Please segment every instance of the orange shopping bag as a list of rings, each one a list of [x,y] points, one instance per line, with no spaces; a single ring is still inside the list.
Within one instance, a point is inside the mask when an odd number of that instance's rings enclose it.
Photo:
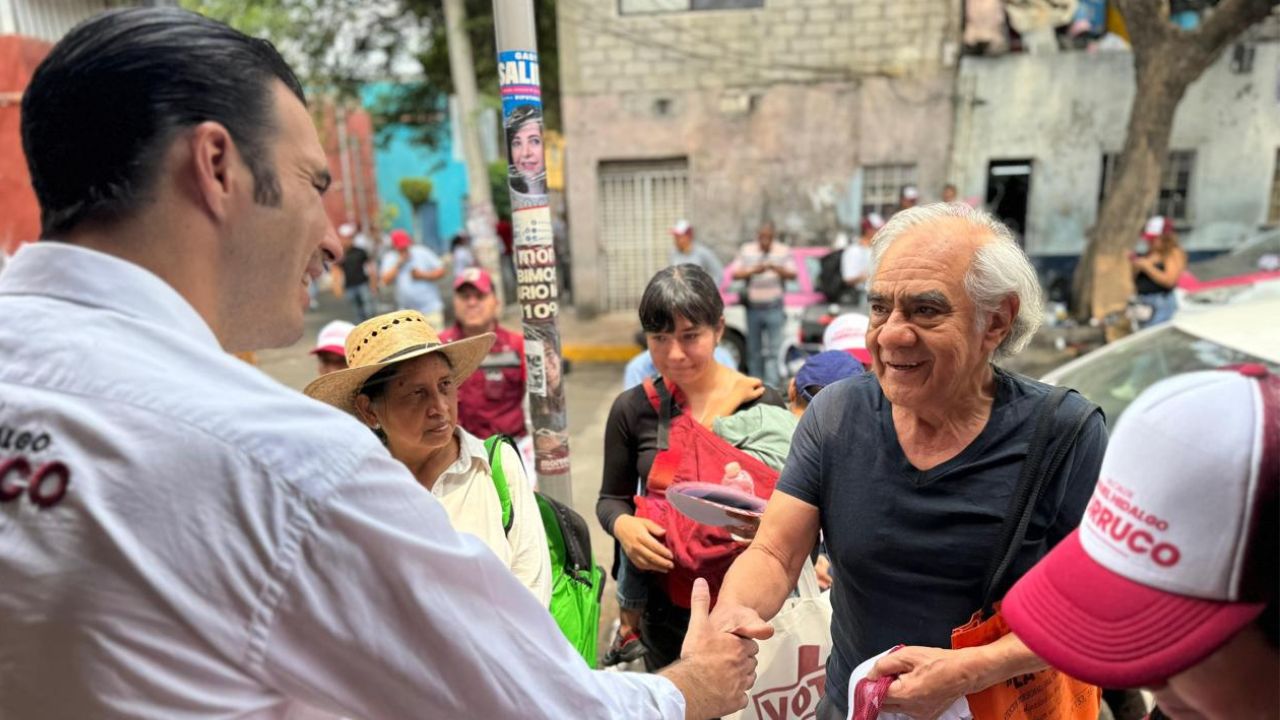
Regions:
[[[975,720],[1097,720],[1102,693],[1098,687],[1081,682],[1051,668],[1039,672],[1014,677],[978,693],[967,696],[969,706]],[[1010,632],[997,606],[996,613],[984,621],[982,611],[976,612],[969,623],[952,631],[952,649],[982,646],[994,642]]]
[[[965,625],[952,631],[952,649],[984,646],[1011,633],[995,601],[1006,588],[1006,577],[1023,543],[1036,505],[1045,485],[1056,475],[1085,422],[1096,408],[1090,406],[1061,427],[1056,427],[1055,413],[1068,391],[1058,386],[1043,401],[1016,489],[1012,497],[998,544],[985,578],[983,604]],[[1051,668],[1038,672],[1014,677],[966,697],[974,720],[1097,720],[1101,698],[1100,689],[1069,677]]]

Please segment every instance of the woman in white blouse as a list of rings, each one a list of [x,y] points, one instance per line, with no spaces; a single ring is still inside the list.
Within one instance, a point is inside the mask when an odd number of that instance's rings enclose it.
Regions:
[[[511,504],[510,528],[504,527],[504,513],[484,443],[458,425],[458,386],[478,367],[495,339],[492,333],[444,344],[422,314],[416,311],[400,311],[372,318],[356,327],[347,338],[346,355],[349,369],[319,377],[306,388],[306,394],[351,413],[381,437],[391,454],[409,468],[420,484],[438,499],[456,529],[475,536],[488,546],[546,606],[551,596],[550,558],[540,514],[519,454],[506,442],[498,450]]]

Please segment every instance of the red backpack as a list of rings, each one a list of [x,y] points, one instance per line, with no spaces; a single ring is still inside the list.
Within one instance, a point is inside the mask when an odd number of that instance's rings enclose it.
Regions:
[[[726,442],[685,413],[672,417],[673,406],[682,405],[683,395],[678,388],[667,389],[650,378],[643,381],[646,395],[658,413],[658,451],[645,484],[645,494],[636,497],[636,516],[654,521],[666,529],[664,542],[674,555],[674,568],[663,576],[667,594],[674,604],[688,609],[693,581],[700,576],[708,582],[713,601],[732,562],[745,548],[731,538],[728,530],[698,523],[672,508],[666,497],[666,490],[673,484],[690,481],[721,483],[726,463],[736,462],[752,476],[757,497],[767,499],[771,496],[779,473],[752,456]]]

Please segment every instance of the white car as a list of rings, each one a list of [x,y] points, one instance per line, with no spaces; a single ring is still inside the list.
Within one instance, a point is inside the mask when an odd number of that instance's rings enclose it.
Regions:
[[[1111,427],[1138,394],[1159,380],[1181,373],[1248,364],[1261,364],[1274,373],[1280,373],[1280,298],[1237,303],[1193,313],[1181,313],[1169,322],[1143,330],[1087,354],[1052,371],[1043,378],[1044,382],[1073,388],[1102,408]]]

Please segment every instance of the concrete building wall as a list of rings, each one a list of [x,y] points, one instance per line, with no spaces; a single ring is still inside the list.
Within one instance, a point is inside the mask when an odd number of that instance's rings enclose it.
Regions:
[[[965,57],[961,64],[952,166],[961,196],[985,196],[988,164],[993,160],[1033,159],[1026,236],[1027,250],[1034,255],[1073,255],[1081,252],[1085,231],[1096,222],[1101,188],[1103,153],[1118,153],[1123,145],[1133,91],[1132,56],[1128,51],[986,58]],[[1280,137],[1280,42],[1257,43],[1252,71],[1240,75],[1230,68],[1230,50],[1190,88],[1176,113],[1170,149],[1196,151],[1191,185],[1189,216],[1181,238],[1190,250],[1226,249],[1266,221]]]
[[[858,167],[885,163],[915,164],[925,198],[936,196],[944,182],[952,121],[953,58],[959,31],[958,4],[944,0],[764,0],[764,8],[632,15],[620,13],[617,0],[577,0],[559,3],[562,102],[567,143],[567,203],[575,268],[600,267],[609,260],[599,225],[598,171],[602,163],[683,158],[688,168],[687,214],[699,236],[727,260],[765,216],[801,243],[826,242],[840,226],[857,223]],[[601,306],[603,272],[574,272],[574,302],[587,313]]]

